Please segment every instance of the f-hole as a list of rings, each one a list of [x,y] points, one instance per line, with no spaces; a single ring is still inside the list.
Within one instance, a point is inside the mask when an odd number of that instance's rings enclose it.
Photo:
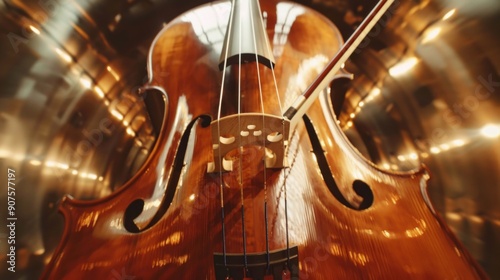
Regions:
[[[140,230],[133,220],[138,217],[142,212],[144,207],[144,199],[136,199],[126,208],[124,215],[123,224],[126,230],[132,233],[139,233],[151,227],[157,223],[166,212],[173,199],[184,164],[184,160],[192,128],[198,120],[201,120],[201,127],[208,127],[211,121],[211,117],[207,115],[201,115],[190,122],[183,133],[176,153],[172,170],[168,179],[166,190],[161,203],[157,211],[147,226],[141,229]]]
[[[356,193],[357,194],[362,197],[363,197],[363,201],[357,209],[358,210],[363,210],[369,208],[373,203],[374,198],[373,193],[368,184],[360,180],[355,180],[353,183],[353,188]]]
[[[374,198],[373,193],[368,184],[360,180],[355,180],[353,183],[353,190],[363,199],[359,206],[352,205],[342,194],[335,181],[328,162],[326,158],[316,131],[312,123],[308,117],[304,114],[303,118],[308,135],[322,175],[325,182],[333,196],[341,203],[347,207],[356,210],[363,210],[369,208],[373,203]]]

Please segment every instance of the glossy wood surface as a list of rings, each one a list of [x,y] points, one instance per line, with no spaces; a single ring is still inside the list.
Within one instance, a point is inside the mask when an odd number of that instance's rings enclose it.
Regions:
[[[426,172],[422,170],[409,174],[395,174],[382,171],[363,159],[349,144],[334,120],[327,95],[322,96],[312,107],[308,114],[314,126],[335,181],[344,197],[353,205],[359,204],[359,196],[351,189],[355,179],[370,185],[374,198],[373,204],[365,210],[354,210],[344,205],[333,196],[326,184],[307,132],[302,122],[291,134],[287,156],[289,168],[263,170],[264,147],[252,146],[232,152],[234,168],[232,172],[207,173],[207,164],[213,160],[210,128],[197,124],[192,128],[181,174],[171,203],[160,220],[151,225],[155,212],[160,211],[182,135],[190,122],[198,116],[205,114],[217,117],[222,74],[218,69],[218,61],[230,6],[228,2],[204,6],[181,16],[166,26],[154,42],[150,55],[150,86],[164,88],[166,105],[165,120],[153,154],[136,176],[115,193],[98,201],[87,202],[65,199],[61,206],[66,222],[64,237],[44,275],[44,279],[109,279],[129,277],[136,279],[215,279],[213,253],[222,252],[221,195],[219,185],[223,185],[227,253],[241,253],[243,249],[241,210],[241,188],[244,196],[246,245],[247,252],[261,252],[266,250],[264,206],[267,200],[269,248],[275,250],[286,247],[285,196],[287,201],[289,241],[299,247],[299,279],[471,279],[484,278],[482,272],[429,206],[425,193]],[[302,93],[342,44],[341,37],[333,25],[317,13],[295,4],[266,2],[260,5],[267,14],[267,29],[276,60],[275,72],[280,102],[277,97],[272,73],[269,68],[259,65],[264,103],[260,101],[256,62],[230,67],[226,73],[221,117],[237,113],[238,76],[241,72],[241,112],[261,112],[262,106],[267,114],[281,115],[280,101],[284,109]],[[136,221],[140,228],[149,225],[146,230],[131,234],[123,225],[124,213],[129,205],[139,198],[145,200],[145,210]],[[219,15],[220,25],[213,25],[213,13]]]

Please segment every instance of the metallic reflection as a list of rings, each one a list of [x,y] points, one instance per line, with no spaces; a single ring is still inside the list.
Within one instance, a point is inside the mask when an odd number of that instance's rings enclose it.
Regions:
[[[423,163],[430,169],[431,178],[428,192],[436,210],[442,215],[453,231],[494,280],[500,277],[500,208],[498,201],[500,197],[500,113],[500,74],[499,38],[495,35],[500,31],[496,21],[500,13],[500,6],[497,1],[484,0],[477,3],[458,1],[422,1],[418,4],[400,1],[393,13],[387,16],[383,31],[376,37],[369,37],[369,42],[353,56],[346,69],[354,73],[355,78],[347,92],[345,105],[340,116],[340,123],[349,138],[362,154],[384,169],[403,171],[416,169]],[[418,235],[419,229],[407,230],[408,236]]]
[[[1,170],[14,168],[19,177],[16,193],[17,212],[16,245],[17,254],[16,277],[12,278],[5,260],[7,249],[3,228],[1,232],[0,261],[0,279],[36,279],[51,256],[61,236],[64,223],[62,216],[57,211],[57,204],[65,193],[79,199],[94,199],[107,195],[120,186],[137,171],[147,157],[155,140],[153,129],[142,98],[135,94],[136,87],[144,82],[146,74],[145,65],[146,58],[139,41],[128,49],[116,47],[109,32],[103,23],[107,18],[97,12],[96,7],[84,2],[40,1],[6,1],[0,1],[0,34],[0,52],[2,59],[0,70],[0,165]],[[96,222],[99,212],[77,222],[80,229]],[[107,6],[103,11],[111,14],[115,6]],[[6,193],[2,191],[0,198],[4,202]],[[2,211],[1,217],[4,221],[6,213]],[[5,179],[3,171],[0,179]]]
[[[152,125],[142,101],[134,94],[136,87],[146,81],[146,55],[148,47],[163,23],[203,1],[112,1],[0,0],[0,56],[3,60],[0,69],[0,169],[15,168],[23,178],[17,193],[19,226],[17,230],[18,250],[18,276],[35,279],[49,260],[62,232],[63,220],[56,210],[58,200],[67,193],[81,199],[103,197],[122,185],[144,163],[155,140]],[[350,86],[340,117],[340,125],[358,150],[382,168],[403,171],[417,168],[424,162],[432,173],[429,192],[436,209],[493,279],[500,278],[500,178],[500,96],[498,88],[500,82],[499,29],[500,2],[493,0],[464,1],[452,0],[429,0],[425,1],[396,1],[396,8],[388,13],[380,27],[381,33],[373,32],[345,68],[356,75]],[[303,1],[331,18],[346,37],[374,1]],[[275,42],[285,40],[290,19],[279,18],[283,28],[275,32]],[[4,257],[6,248],[2,245],[0,249],[0,278],[7,279]],[[215,22],[213,26],[200,26],[200,33],[212,32],[224,34]],[[417,226],[404,232],[407,236],[418,236],[423,228]],[[166,258],[154,264],[159,266],[187,260]],[[361,265],[367,261],[363,256],[348,252]],[[332,243],[331,251],[338,255],[346,253]],[[122,230],[119,216],[113,220],[117,230]],[[292,18],[301,12],[291,8],[288,18]],[[367,229],[367,235],[384,232]],[[180,239],[172,235],[170,245]],[[0,199],[5,202],[5,193],[1,192]],[[147,252],[129,252],[128,258],[135,254]],[[5,233],[0,236],[4,245]],[[91,218],[80,223],[93,222]]]

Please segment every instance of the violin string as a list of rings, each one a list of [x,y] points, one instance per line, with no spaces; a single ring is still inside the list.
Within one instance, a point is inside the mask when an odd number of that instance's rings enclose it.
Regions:
[[[290,250],[288,218],[287,195],[287,188],[286,177],[287,179],[286,171],[287,167],[285,165],[283,173],[282,171],[283,179],[284,194],[285,226],[286,249],[287,257],[287,266],[290,261]],[[284,114],[284,110],[282,105],[278,86],[274,67],[272,63],[270,63],[275,89],[276,94],[281,114],[282,115]],[[286,152],[285,142],[289,139],[285,139],[285,135],[283,135],[282,144],[282,149]],[[282,125],[282,131],[285,132],[285,123],[283,118]],[[287,156],[284,152],[284,159]]]
[[[287,263],[288,265],[290,262],[290,256],[289,235],[288,216],[287,197],[287,185],[286,180],[287,176],[286,176],[285,172],[283,172],[284,178],[284,201],[285,215],[285,219],[286,243]]]
[[[222,229],[221,227],[222,235],[222,241],[223,257],[224,267],[227,268],[226,240],[225,229],[225,214],[224,197],[224,193],[222,168],[221,142],[220,143],[221,133],[220,124],[217,125],[218,137],[217,136],[219,148],[218,149],[218,159],[221,162],[215,163],[220,166],[219,169],[219,186],[221,205],[221,219]],[[231,35],[232,24],[233,24],[231,15],[234,11],[234,5],[231,5],[231,9],[229,18],[227,39],[224,57],[224,61],[221,85],[220,93],[217,119],[220,120],[222,107],[224,89],[226,73],[227,65],[227,60],[229,48],[229,44]]]
[[[246,229],[245,224],[245,211],[244,198],[242,166],[243,161],[242,158],[243,149],[242,145],[241,124],[241,83],[242,61],[242,20],[240,16],[239,26],[239,37],[238,66],[238,127],[239,135],[238,133],[239,151],[239,179],[241,202],[241,211],[242,227],[243,249],[244,261],[245,273],[248,269],[247,254]],[[241,16],[242,13],[243,5],[239,5],[240,10],[239,12]]]
[[[267,263],[267,269],[269,272],[270,266],[270,254],[269,245],[268,224],[267,201],[268,201],[267,192],[267,182],[266,165],[265,161],[266,157],[266,149],[265,134],[266,136],[264,101],[261,80],[259,64],[259,57],[257,53],[256,37],[254,20],[253,13],[253,9],[250,9],[250,16],[252,31],[255,54],[256,66],[258,82],[260,102],[261,109],[262,119],[261,139],[264,153],[263,162],[264,167],[263,172],[263,178],[264,200],[264,210],[265,232],[266,251]]]
[[[275,72],[274,68],[273,63],[270,63],[271,73],[272,73],[275,89],[276,94],[279,108],[280,108],[281,115],[285,114],[282,106],[281,100],[277,83]]]

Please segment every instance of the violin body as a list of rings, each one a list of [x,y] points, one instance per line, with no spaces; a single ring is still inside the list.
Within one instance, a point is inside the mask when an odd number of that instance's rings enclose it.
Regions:
[[[209,4],[183,14],[163,28],[151,47],[148,68],[150,79],[146,89],[159,89],[165,99],[165,113],[161,131],[152,154],[138,173],[124,186],[109,196],[96,201],[81,201],[65,198],[60,207],[66,222],[63,238],[44,274],[44,279],[220,279],[214,254],[240,255],[241,266],[233,266],[230,277],[262,279],[262,274],[294,279],[484,279],[484,274],[434,211],[425,193],[425,186],[428,175],[424,169],[412,173],[398,174],[381,170],[363,158],[349,143],[338,126],[326,91],[315,101],[303,122],[291,131],[287,141],[286,163],[283,168],[266,168],[263,159],[267,151],[265,146],[245,145],[227,155],[232,164],[232,170],[223,172],[209,172],[207,167],[215,158],[211,130],[207,118],[213,122],[217,117],[252,112],[279,115],[311,83],[342,44],[342,38],[332,23],[314,11],[296,4],[270,1],[260,4],[266,15],[266,28],[276,61],[273,69],[254,62],[228,67],[228,71],[219,71],[219,59],[231,5],[228,1]],[[286,261],[282,272],[252,271],[251,258],[241,257],[242,253],[266,255],[268,251],[290,252],[292,246],[295,264]],[[221,89],[224,85],[224,98],[220,99]],[[282,269],[274,264],[273,271]]]

